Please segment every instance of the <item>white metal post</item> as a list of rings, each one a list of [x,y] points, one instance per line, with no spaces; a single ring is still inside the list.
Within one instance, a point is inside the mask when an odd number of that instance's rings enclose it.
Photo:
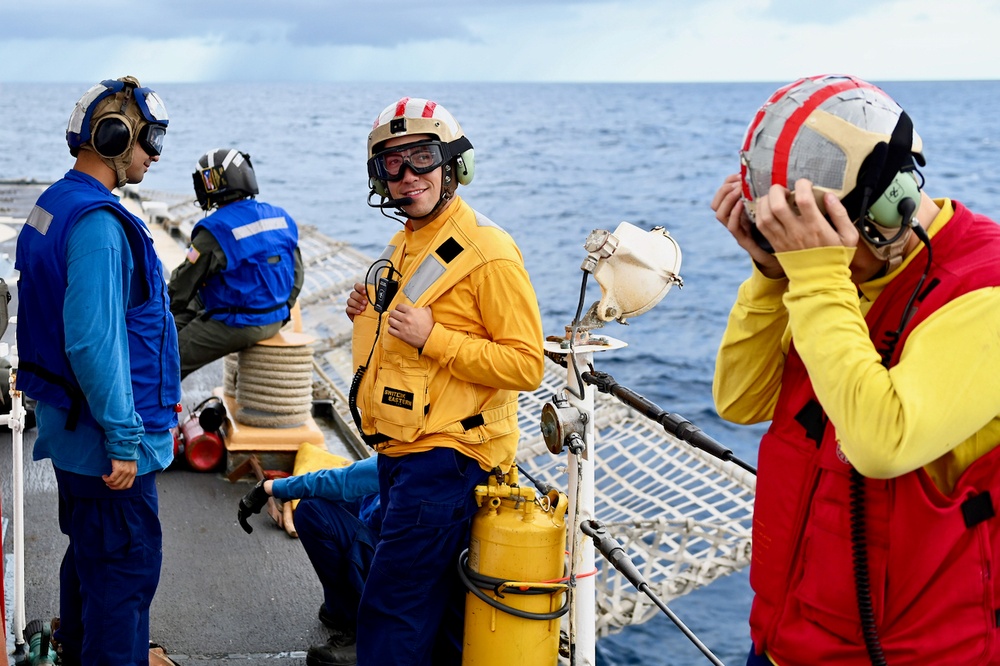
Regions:
[[[23,630],[26,624],[24,573],[24,503],[23,434],[25,419],[22,394],[16,388],[17,357],[15,348],[9,356],[11,364],[9,379],[11,402],[11,409],[8,415],[0,417],[0,424],[6,424],[12,433],[12,461],[13,547],[12,552],[14,560],[14,615],[11,619],[16,649],[24,645]],[[0,356],[8,356],[8,343],[0,343]]]
[[[572,357],[567,357],[568,375],[567,382],[569,403],[585,416],[584,425],[584,450],[579,454],[570,451],[568,460],[569,466],[569,518],[572,529],[570,548],[571,574],[577,577],[571,598],[571,644],[574,650],[573,664],[581,666],[594,666],[596,662],[596,608],[595,551],[593,541],[580,530],[581,522],[595,518],[594,467],[596,460],[594,422],[594,389],[586,384],[580,385],[574,366],[574,359],[577,368],[586,369],[591,366],[593,354],[588,351],[574,353]]]

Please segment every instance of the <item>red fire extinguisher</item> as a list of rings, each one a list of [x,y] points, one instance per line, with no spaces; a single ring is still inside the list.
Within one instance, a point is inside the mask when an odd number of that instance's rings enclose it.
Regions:
[[[180,427],[174,438],[174,446],[175,458],[183,457],[194,471],[212,471],[219,467],[225,455],[225,447],[222,439],[221,428],[226,418],[226,410],[222,400],[214,396],[207,399],[195,408],[187,420]]]

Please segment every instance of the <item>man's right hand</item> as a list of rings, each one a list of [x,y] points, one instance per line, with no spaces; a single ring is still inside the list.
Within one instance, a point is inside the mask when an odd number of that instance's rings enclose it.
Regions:
[[[133,460],[125,460],[111,459],[112,471],[110,475],[102,475],[102,479],[111,490],[125,490],[131,488],[137,473],[137,462]]]
[[[238,520],[241,526],[248,534],[252,533],[253,529],[246,519],[251,515],[258,514],[267,502],[270,497],[264,486],[265,481],[261,479],[240,501],[238,507]]]
[[[364,283],[355,283],[353,291],[349,295],[346,308],[346,313],[352,322],[357,314],[361,314],[367,307],[369,302],[367,296]]]

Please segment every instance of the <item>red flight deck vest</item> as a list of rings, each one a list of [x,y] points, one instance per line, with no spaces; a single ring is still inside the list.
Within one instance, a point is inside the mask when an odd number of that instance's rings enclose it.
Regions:
[[[817,401],[806,370],[793,345],[786,360],[780,394],[770,427],[760,443],[750,579],[755,595],[750,618],[752,640],[758,651],[765,650],[782,666],[819,664],[858,665],[870,663],[863,639],[852,556],[851,523],[851,466],[837,445],[835,430]],[[879,640],[888,664],[1000,664],[1000,569],[1000,450],[999,446],[972,464],[961,476],[951,494],[943,495],[923,468],[891,480],[864,479],[868,579]],[[910,332],[937,309],[967,292],[1000,284],[1000,226],[955,202],[955,215],[932,240],[934,262],[896,346],[889,344],[903,316],[903,311],[926,266],[925,248],[880,294],[866,317],[871,339],[890,367],[897,362]]]

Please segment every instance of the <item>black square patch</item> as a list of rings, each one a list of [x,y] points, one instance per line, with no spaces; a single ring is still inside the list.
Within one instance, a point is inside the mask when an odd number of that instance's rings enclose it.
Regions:
[[[464,247],[452,237],[451,237],[445,241],[436,249],[436,253],[446,264],[449,263],[463,251]]]

